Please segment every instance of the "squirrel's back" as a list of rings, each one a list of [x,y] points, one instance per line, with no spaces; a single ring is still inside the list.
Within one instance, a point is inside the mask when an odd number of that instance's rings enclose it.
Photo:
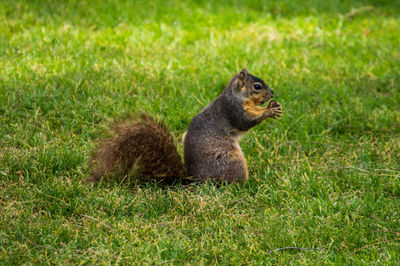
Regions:
[[[247,180],[248,176],[246,161],[239,145],[240,136],[245,132],[235,128],[230,120],[229,107],[230,104],[225,91],[193,118],[190,124],[184,139],[184,151],[185,165],[189,175],[201,179],[213,179],[219,181],[226,181],[228,183]]]

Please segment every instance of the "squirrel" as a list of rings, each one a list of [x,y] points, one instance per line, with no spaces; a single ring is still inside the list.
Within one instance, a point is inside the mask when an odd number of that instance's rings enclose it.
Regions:
[[[99,145],[92,154],[90,161],[93,167],[90,180],[97,183],[106,175],[119,169],[119,174],[126,175],[135,170],[139,176],[157,180],[167,180],[184,179],[203,180],[210,179],[220,182],[242,182],[248,179],[248,173],[246,161],[239,144],[240,136],[267,118],[276,118],[282,116],[282,108],[280,104],[271,98],[275,95],[262,79],[252,75],[244,68],[230,80],[228,84],[218,97],[193,118],[183,138],[184,142],[184,164],[179,154],[172,136],[165,123],[147,114],[142,113],[125,121],[115,123],[112,129],[112,136],[101,140]],[[268,106],[260,106],[270,100]]]

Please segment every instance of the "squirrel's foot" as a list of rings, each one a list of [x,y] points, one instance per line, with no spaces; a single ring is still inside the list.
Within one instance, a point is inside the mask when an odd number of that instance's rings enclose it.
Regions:
[[[281,117],[282,115],[282,107],[279,103],[274,100],[271,100],[267,108],[268,116],[269,117],[276,119],[277,117]]]

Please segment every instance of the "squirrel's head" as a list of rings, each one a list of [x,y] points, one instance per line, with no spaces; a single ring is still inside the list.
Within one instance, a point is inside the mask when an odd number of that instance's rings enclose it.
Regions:
[[[274,95],[273,91],[267,86],[263,80],[250,74],[246,68],[243,68],[240,73],[236,74],[231,83],[232,85],[233,94],[238,97],[238,98],[255,105],[261,105],[271,99]]]

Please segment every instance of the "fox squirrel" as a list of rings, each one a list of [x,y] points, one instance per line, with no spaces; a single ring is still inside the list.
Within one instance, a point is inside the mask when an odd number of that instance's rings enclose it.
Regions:
[[[113,128],[113,137],[103,139],[91,157],[91,161],[94,168],[91,175],[91,181],[98,182],[105,174],[119,170],[121,175],[126,175],[135,169],[140,176],[161,180],[183,179],[191,177],[197,180],[211,179],[224,182],[242,182],[248,178],[248,174],[246,162],[238,142],[241,135],[267,118],[281,117],[282,107],[277,101],[271,100],[267,107],[260,106],[273,97],[273,91],[259,78],[252,75],[244,68],[232,78],[228,85],[218,97],[193,118],[184,137],[184,165],[174,143],[173,138],[165,124],[149,115],[143,114],[115,124]]]

